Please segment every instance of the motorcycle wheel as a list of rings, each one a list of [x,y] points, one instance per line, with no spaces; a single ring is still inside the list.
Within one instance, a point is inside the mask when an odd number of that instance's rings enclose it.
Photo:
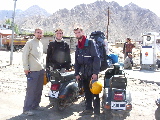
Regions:
[[[113,116],[113,118],[111,119],[116,120],[124,120],[122,117],[118,116]]]
[[[59,99],[55,99],[54,102],[54,108],[59,111],[64,111],[67,106],[66,105],[66,101],[64,100]]]
[[[111,111],[109,110],[105,110],[104,112],[104,116],[105,120],[112,120],[112,118]]]

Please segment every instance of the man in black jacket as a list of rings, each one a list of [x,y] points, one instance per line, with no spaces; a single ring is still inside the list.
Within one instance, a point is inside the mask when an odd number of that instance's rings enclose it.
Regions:
[[[82,114],[92,114],[94,111],[94,114],[99,116],[100,114],[100,101],[99,94],[92,94],[90,90],[89,85],[91,79],[96,80],[98,79],[98,75],[100,70],[100,59],[96,50],[94,42],[92,40],[88,40],[84,34],[82,29],[80,28],[75,28],[74,31],[75,35],[78,40],[78,45],[76,46],[75,57],[75,75],[77,80],[81,80],[83,84],[85,94],[86,102],[86,107]],[[94,109],[92,106],[92,100],[93,102]]]
[[[53,67],[53,70],[58,69],[61,71],[59,72],[64,72],[65,70],[69,70],[70,68],[71,61],[70,52],[69,45],[64,41],[62,37],[63,37],[63,33],[62,29],[57,29],[55,32],[55,39],[54,41],[49,43],[47,51],[46,64],[46,69],[49,69],[49,66]]]

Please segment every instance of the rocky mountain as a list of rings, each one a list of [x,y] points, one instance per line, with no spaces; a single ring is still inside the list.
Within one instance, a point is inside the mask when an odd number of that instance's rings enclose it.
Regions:
[[[38,15],[46,11],[39,8],[40,9],[36,9],[34,8],[38,8],[34,6],[23,12],[24,13],[26,14],[22,15],[18,15],[16,20],[15,20],[17,25],[18,24],[20,28],[22,27],[28,29],[32,29],[37,27],[41,27],[46,31],[53,31],[57,28],[60,28],[64,30],[64,35],[67,36],[74,36],[73,29],[77,27],[82,27],[87,35],[89,35],[92,31],[99,30],[100,30],[106,33],[108,24],[109,22],[108,31],[108,40],[112,42],[118,41],[122,41],[126,39],[126,37],[129,37],[135,41],[141,40],[141,33],[150,31],[159,32],[160,24],[160,18],[154,13],[148,9],[145,9],[138,6],[132,3],[129,4],[123,7],[118,4],[119,3],[113,2],[107,2],[105,0],[101,1],[97,1],[93,3],[89,4],[81,4],[76,6],[70,10],[66,9],[62,9],[56,12],[51,15],[47,14],[42,15]],[[108,6],[109,8],[109,16],[108,13]]]
[[[17,20],[21,19],[28,18],[32,16],[42,16],[47,17],[51,15],[52,14],[48,13],[45,9],[43,9],[36,5],[32,5],[34,6],[29,7],[27,10],[23,11],[19,9],[18,8],[15,12],[15,19],[19,19]],[[13,11],[14,10],[0,10],[0,21],[7,19],[12,19]]]
[[[34,5],[30,7],[26,10],[16,15],[17,20],[18,19],[27,18],[34,16],[37,16],[35,17],[40,16],[47,17],[51,15],[51,14],[46,11],[46,10],[41,8],[37,5]]]
[[[13,10],[0,10],[0,20],[11,19],[12,18]],[[16,14],[17,13],[21,12],[21,10],[16,10]]]

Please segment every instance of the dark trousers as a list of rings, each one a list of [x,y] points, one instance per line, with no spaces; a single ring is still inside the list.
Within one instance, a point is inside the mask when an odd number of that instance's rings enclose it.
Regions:
[[[83,85],[85,94],[86,102],[86,110],[92,110],[95,112],[93,113],[99,115],[100,113],[100,101],[99,94],[92,94],[90,90],[89,85],[91,77],[89,77],[85,79],[83,77]],[[92,101],[93,103],[93,108],[92,105]]]
[[[37,107],[39,107],[39,104],[41,100],[41,98],[43,87],[44,71],[45,70],[41,70],[39,71],[30,71],[32,72],[28,74],[30,74],[29,76],[32,78],[29,80],[27,80],[27,82],[26,95],[24,103],[23,112],[31,110]]]

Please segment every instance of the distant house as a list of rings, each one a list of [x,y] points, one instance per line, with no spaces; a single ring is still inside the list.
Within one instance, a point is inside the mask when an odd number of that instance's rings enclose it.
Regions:
[[[2,30],[11,29],[11,25],[5,24],[0,24],[0,30]]]
[[[0,36],[1,38],[6,37],[10,35],[12,35],[12,30],[7,30],[9,29],[5,30],[0,30]]]
[[[2,38],[7,37],[12,35],[12,30],[6,29],[2,29],[4,30],[0,30],[0,48],[2,45]],[[15,33],[14,32],[14,34],[15,34]]]

